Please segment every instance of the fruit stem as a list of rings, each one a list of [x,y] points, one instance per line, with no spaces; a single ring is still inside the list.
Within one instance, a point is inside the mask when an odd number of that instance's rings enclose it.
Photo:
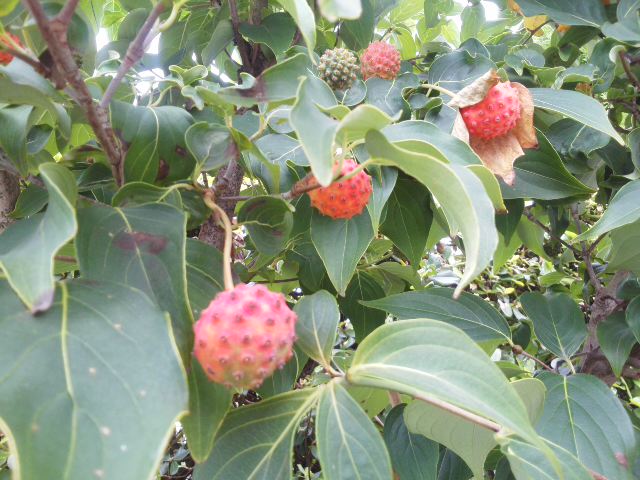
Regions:
[[[422,84],[422,87],[431,90],[435,90],[446,95],[452,97],[450,98],[454,98],[457,94],[443,87],[437,86],[439,85],[427,84]]]
[[[208,208],[210,208],[218,217],[222,222],[225,233],[225,238],[223,252],[223,275],[225,290],[230,291],[234,289],[234,285],[231,267],[232,263],[231,259],[232,239],[232,225],[230,220],[225,211],[214,202],[212,191],[207,191],[204,196],[203,199]]]

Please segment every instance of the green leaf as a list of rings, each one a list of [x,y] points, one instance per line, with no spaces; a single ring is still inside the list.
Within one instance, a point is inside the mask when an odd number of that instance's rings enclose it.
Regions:
[[[29,170],[29,166],[27,158],[27,136],[30,126],[30,117],[34,107],[30,105],[19,105],[19,106],[0,108],[0,146],[4,151],[23,177],[27,177]]]
[[[293,227],[293,216],[290,205],[283,200],[268,196],[258,196],[243,202],[238,212],[238,222],[244,224],[258,251],[266,255],[277,255],[283,250],[288,240]]]
[[[386,219],[379,230],[390,239],[407,257],[412,267],[416,270],[420,267],[420,262],[424,254],[433,216],[430,206],[431,201],[429,192],[422,184],[410,179],[399,179],[388,202]]]
[[[265,379],[263,383],[259,388],[257,392],[262,398],[273,397],[280,394],[288,392],[295,388],[295,385],[309,359],[309,357],[294,346],[294,355],[285,365],[282,369],[278,369],[269,377]]]
[[[368,306],[384,310],[388,312],[402,320],[420,318],[424,318],[441,321],[452,325],[464,331],[470,338],[479,343],[497,344],[511,341],[511,332],[505,319],[489,303],[474,295],[465,292],[456,300],[452,299],[453,290],[448,288],[431,288],[425,290],[403,293],[372,301],[363,303]]]
[[[605,147],[609,144],[610,140],[609,136],[574,120],[569,118],[564,118],[550,126],[547,136],[549,141],[553,145],[560,155],[567,156],[577,156],[581,154],[588,155],[594,151]]]
[[[13,453],[19,465],[20,478],[24,480],[103,478],[107,479],[150,478],[154,475],[176,421],[187,407],[185,375],[177,354],[167,317],[139,291],[125,286],[93,281],[71,280],[57,285],[54,305],[46,312],[35,317],[27,312],[5,283],[0,284],[0,378],[0,416],[4,432],[10,436]]]
[[[593,480],[592,475],[576,457],[562,447],[549,442],[546,442],[556,455],[562,478],[559,473],[549,459],[540,449],[514,438],[505,438],[501,440],[502,451],[508,460],[513,474],[517,480],[556,480],[560,478],[564,480]]]
[[[640,275],[640,222],[636,222],[614,230],[610,233],[611,245],[607,268],[608,271],[624,270],[628,270]]]
[[[534,88],[529,90],[533,97],[535,107],[559,113],[576,121],[610,136],[621,144],[624,144],[622,137],[615,131],[608,118],[606,110],[598,101],[593,98],[578,92],[570,90],[560,90],[540,88]],[[587,0],[590,2],[598,2],[601,0]],[[547,1],[556,1],[554,0],[544,0]],[[575,4],[578,5],[583,2]]]
[[[502,235],[505,243],[509,244],[513,235],[516,231],[524,210],[524,202],[520,199],[516,199],[514,200],[510,200],[505,203],[507,210],[507,214],[500,214],[496,215],[496,226],[498,230]]]
[[[466,267],[464,274],[456,290],[456,296],[489,264],[498,242],[497,232],[495,226],[492,203],[481,181],[465,168],[457,165],[443,163],[440,159],[428,153],[416,153],[392,145],[380,132],[370,131],[366,138],[366,146],[374,161],[394,165],[424,184],[436,198],[442,207],[450,224],[459,228],[465,241]]]
[[[367,211],[349,220],[334,220],[321,214],[314,209],[311,219],[311,239],[326,268],[329,277],[339,294],[344,296],[358,263],[374,236],[370,215]]]
[[[640,171],[640,128],[637,128],[631,132],[628,137],[628,142],[631,153],[633,163],[635,166],[636,170]]]
[[[193,317],[187,296],[185,253],[185,242],[186,218],[184,213],[170,206],[161,204],[150,204],[145,206],[120,209],[98,206],[83,209],[78,212],[79,228],[76,245],[80,269],[86,279],[111,281],[128,285],[142,290],[163,309],[170,313],[173,328],[179,350],[186,365],[190,356],[193,335],[192,331]]]
[[[48,192],[44,189],[31,183],[21,191],[14,209],[10,214],[11,218],[18,219],[35,215],[43,209],[48,204]]]
[[[594,192],[593,190],[579,181],[569,172],[554,148],[542,132],[538,131],[537,136],[539,144],[539,149],[527,149],[524,156],[519,158],[515,161],[514,168],[516,175],[516,182],[512,188],[501,182],[502,193],[505,199],[526,198],[533,198],[543,200],[553,200],[576,196],[586,196]]]
[[[607,22],[601,27],[602,33],[609,37],[612,37],[622,42],[637,43],[640,41],[640,25],[638,21],[638,5],[636,0],[620,0],[617,4],[617,9],[616,14],[617,18],[617,22],[613,23]]]
[[[197,466],[194,473],[194,480],[269,480],[290,478],[292,474],[292,454],[294,435],[301,419],[314,405],[321,390],[308,388],[285,393],[250,406],[235,409],[228,413],[216,437],[212,454],[206,462]]]
[[[19,0],[7,0],[7,1],[3,3],[0,7],[0,17],[6,16],[10,14],[15,8],[19,2]]]
[[[386,415],[384,427],[384,439],[391,458],[394,472],[403,480],[437,480],[438,476],[439,445],[435,442],[415,433],[410,432],[404,420],[405,405],[403,404],[395,407]]]
[[[347,288],[345,296],[340,302],[341,310],[350,320],[353,326],[357,341],[361,341],[376,328],[384,323],[386,317],[385,313],[380,311],[363,305],[363,301],[378,299],[384,297],[385,293],[382,287],[373,276],[365,272],[357,271],[351,280]]]
[[[569,25],[579,25],[596,27],[598,28],[606,22],[607,18],[601,0],[582,0],[579,2],[568,3],[563,1],[553,0],[518,0],[518,4],[522,10],[523,14],[527,17],[539,15],[546,15],[560,24]]]
[[[362,12],[358,19],[343,21],[340,30],[340,36],[347,47],[353,50],[361,50],[365,48],[371,43],[375,29],[376,17],[372,3],[376,3],[376,0],[361,0]],[[348,0],[343,0],[343,3],[352,3]]]
[[[487,455],[493,450],[497,443],[493,432],[461,418],[456,415],[424,402],[414,401],[405,410],[404,417],[408,428],[410,432],[422,435],[445,446],[461,457],[474,473],[476,478],[482,478]],[[542,411],[546,390],[544,384],[536,379],[523,379],[511,384],[527,408],[530,420],[534,422]]]
[[[317,98],[313,98],[313,90],[314,84],[307,78],[301,81],[298,90],[297,99],[290,114],[290,122],[294,129],[311,166],[313,173],[318,181],[323,186],[328,186],[333,178],[333,145],[338,127],[338,122],[321,112],[317,105]],[[320,86],[322,94],[322,107],[329,107],[338,104],[327,84]]]
[[[438,475],[438,480],[465,480],[472,479],[473,475],[471,471],[463,460],[452,451],[445,448],[442,458]]]
[[[629,327],[633,333],[637,341],[640,343],[640,295],[631,301],[627,307],[626,312],[626,321]]]
[[[358,106],[341,119],[340,124],[336,133],[336,141],[343,145],[347,145],[356,141],[363,139],[369,130],[379,130],[385,127],[394,120],[381,110],[371,105],[364,104]]]
[[[602,351],[609,362],[616,377],[620,376],[633,347],[636,343],[636,338],[625,318],[625,313],[621,312],[616,312],[608,317],[605,321],[599,323],[597,327],[597,337]]]
[[[214,438],[227,412],[231,408],[232,391],[219,384],[210,381],[197,360],[192,359],[189,375],[189,413],[180,420],[189,442],[189,451],[196,462],[201,463],[207,459],[214,446]]]
[[[316,416],[316,431],[318,447],[318,455],[322,468],[323,477],[329,480],[343,480],[357,478],[388,480],[392,475],[390,458],[380,434],[363,410],[341,384],[332,380],[323,390],[320,398]]]
[[[595,238],[603,234],[640,220],[640,202],[637,201],[640,196],[640,180],[635,180],[624,185],[610,202],[608,207],[598,221],[588,230],[574,239],[573,242],[577,242]]]
[[[290,46],[296,31],[296,26],[290,15],[282,12],[277,12],[262,19],[259,25],[244,23],[240,25],[240,33],[252,41],[257,43],[261,43],[270,48],[276,57],[281,56]]]
[[[569,295],[561,293],[545,295],[535,292],[526,292],[520,297],[520,301],[526,313],[533,323],[534,330],[541,343],[554,354],[568,362],[573,354],[577,352],[587,336],[587,330],[584,317],[578,305]]]
[[[236,155],[237,147],[229,130],[226,126],[201,122],[193,124],[186,132],[185,137],[185,142],[187,147],[195,159],[198,167],[196,173],[213,170],[227,164]]]
[[[457,92],[490,70],[496,68],[494,63],[486,57],[482,55],[472,54],[465,50],[458,50],[453,52],[442,55],[433,62],[428,73],[428,83],[438,85],[454,92]]]
[[[374,77],[370,78],[365,82],[366,90],[366,102],[390,116],[397,117],[398,115],[407,116],[410,114],[410,108],[402,93],[405,88],[416,88],[419,84],[419,78],[414,74],[409,72],[401,74],[393,81]]]
[[[217,56],[223,52],[225,48],[233,39],[233,27],[231,22],[227,19],[221,19],[214,29],[210,39],[202,51],[202,61],[205,65],[209,65],[214,62]]]
[[[255,78],[247,74],[242,74],[242,85],[224,88],[214,92],[225,101],[241,107],[250,107],[260,103],[273,102],[291,99],[295,97],[299,82],[298,77],[305,74],[309,61],[305,54],[299,53],[265,70],[259,77]],[[302,0],[290,0],[296,2],[307,3]]]
[[[374,231],[378,231],[381,217],[391,194],[394,189],[397,182],[398,174],[398,169],[387,167],[372,167],[368,169],[372,178],[372,184],[373,190],[370,198],[367,207],[372,219]]]
[[[340,318],[340,313],[334,296],[323,289],[311,295],[306,295],[294,306],[294,310],[298,317],[296,324],[297,346],[304,351],[307,355],[321,364],[327,366],[331,366],[332,349],[336,341],[337,329]]]
[[[46,310],[51,306],[54,294],[54,280],[53,275],[54,257],[58,250],[75,236],[77,227],[74,207],[77,195],[76,179],[69,169],[54,163],[45,163],[40,166],[40,174],[50,194],[47,211],[15,223],[7,228],[0,238],[0,264],[10,284],[24,303],[33,313]]]
[[[306,43],[310,55],[313,55],[316,43],[316,29],[314,12],[305,0],[276,0],[291,16],[295,21]]]
[[[577,457],[584,466],[609,479],[623,480],[632,478],[629,468],[622,465],[630,463],[637,453],[637,442],[630,419],[620,401],[603,382],[594,376],[581,374],[565,377],[544,372],[539,378],[544,382],[547,388],[547,396],[543,415],[537,425],[537,430],[542,436],[564,448]]]
[[[223,261],[222,254],[218,249],[198,240],[190,238],[186,240],[186,265],[188,296],[194,317],[195,318],[199,317],[201,311],[205,309],[213,299],[215,295],[224,289],[223,276],[222,272],[223,268]]]
[[[466,6],[461,13],[462,26],[460,36],[460,40],[463,42],[470,38],[476,38],[481,30],[485,23],[485,15],[484,6],[479,3]]]
[[[360,0],[321,0],[318,2],[322,15],[331,22],[334,22],[341,18],[344,19],[348,19],[352,20],[357,19],[363,14],[361,2]]]
[[[472,340],[459,329],[439,321],[416,319],[387,324],[379,328],[363,341],[356,352],[351,368],[347,372],[347,378],[352,384],[395,390],[435,404],[455,406],[496,422],[504,428],[535,444],[540,443],[528,418],[524,404],[500,370]],[[447,361],[433,361],[445,357]]]

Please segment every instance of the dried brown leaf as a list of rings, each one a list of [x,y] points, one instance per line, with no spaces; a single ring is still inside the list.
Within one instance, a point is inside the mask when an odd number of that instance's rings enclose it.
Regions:
[[[533,97],[526,87],[519,83],[512,82],[511,85],[517,89],[519,95],[521,107],[521,115],[516,125],[512,131],[519,141],[522,148],[537,148],[538,144],[537,137],[534,125],[534,108]]]
[[[497,176],[501,177],[507,185],[512,186],[515,182],[515,173],[513,166],[515,160],[525,154],[516,136],[512,131],[504,135],[490,140],[486,140],[479,138],[471,137],[470,144],[472,148],[480,158],[485,166],[493,173]]]
[[[470,135],[466,125],[460,113],[458,113],[454,122],[453,127],[451,134],[455,137],[459,139],[468,144],[469,144]]]
[[[486,96],[488,91],[494,86],[500,82],[500,78],[497,74],[495,70],[490,70],[482,76],[477,79],[471,84],[459,91],[454,98],[450,101],[448,105],[454,108],[463,108],[471,106],[481,102]]]

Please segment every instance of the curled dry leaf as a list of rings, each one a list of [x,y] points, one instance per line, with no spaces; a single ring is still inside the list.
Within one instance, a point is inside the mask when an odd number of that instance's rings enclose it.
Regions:
[[[503,179],[505,183],[511,186],[515,183],[515,172],[513,166],[515,160],[524,154],[524,148],[536,148],[538,144],[533,122],[534,108],[533,99],[528,89],[521,84],[512,82],[511,84],[518,92],[521,108],[520,118],[513,129],[505,134],[489,140],[471,136],[460,113],[456,118],[452,134],[459,139],[468,143],[490,171]],[[490,71],[459,92],[449,105],[453,107],[464,108],[480,103],[485,97],[488,91],[500,81],[495,71]]]

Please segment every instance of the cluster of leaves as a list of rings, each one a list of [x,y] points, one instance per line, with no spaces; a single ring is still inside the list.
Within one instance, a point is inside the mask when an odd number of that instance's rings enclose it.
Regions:
[[[451,0],[317,0],[56,1],[12,0],[0,5],[1,28],[17,35],[25,46],[0,73],[0,208],[10,188],[20,187],[9,216],[13,223],[0,236],[0,430],[0,478],[139,479],[157,475],[200,480],[258,478],[392,479],[496,478],[501,479],[632,479],[640,475],[638,444],[640,393],[640,103],[640,7],[635,0],[602,1],[527,0],[462,3]],[[257,391],[238,395],[210,381],[192,357],[193,322],[222,287],[221,229],[204,201],[211,197],[235,219],[234,272],[238,281],[264,283],[288,296],[298,316],[296,356]],[[491,71],[527,87],[532,94],[539,147],[515,160],[513,186],[497,179],[468,144],[451,135],[458,114],[451,97]],[[365,212],[349,220],[333,220],[314,210],[297,188],[310,171],[323,186],[332,183],[335,158],[353,155],[372,176],[373,193]],[[396,80],[360,79],[347,91],[334,91],[316,75],[319,55],[336,45],[359,52],[380,38],[398,47],[404,63]],[[548,16],[530,32],[522,18]]]

